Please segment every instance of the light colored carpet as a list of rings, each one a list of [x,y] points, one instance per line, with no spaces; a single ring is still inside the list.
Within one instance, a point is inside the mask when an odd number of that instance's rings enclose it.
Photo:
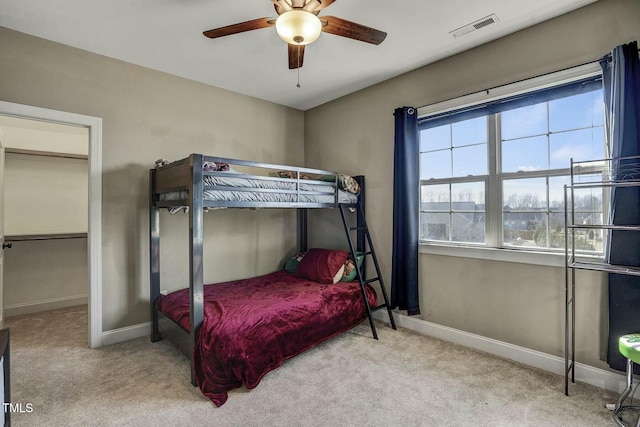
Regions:
[[[380,341],[372,340],[367,322],[298,356],[267,375],[254,390],[239,389],[232,391],[226,404],[218,409],[189,382],[189,361],[167,341],[151,343],[148,338],[141,338],[95,350],[87,349],[87,307],[78,307],[5,319],[11,329],[12,371],[12,402],[33,405],[33,412],[11,415],[15,426],[287,426],[469,426],[611,426],[613,422],[605,404],[614,402],[616,398],[612,393],[583,384],[572,385],[569,398],[564,395],[562,377],[470,349],[402,330],[394,331],[385,325],[379,324]]]

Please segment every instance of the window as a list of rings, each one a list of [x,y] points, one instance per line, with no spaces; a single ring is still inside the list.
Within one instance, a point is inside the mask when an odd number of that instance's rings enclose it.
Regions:
[[[518,249],[558,251],[564,249],[564,185],[570,183],[570,160],[605,159],[604,118],[602,84],[599,73],[591,73],[588,77],[576,78],[540,88],[533,88],[515,95],[506,95],[488,102],[421,116],[419,120],[420,140],[420,240],[425,242]],[[586,222],[601,223],[603,219],[603,202],[605,195],[601,190],[594,189],[575,195],[577,217]],[[587,253],[601,254],[603,245],[601,233],[594,231],[580,238],[580,249]],[[593,170],[595,180],[599,171]]]

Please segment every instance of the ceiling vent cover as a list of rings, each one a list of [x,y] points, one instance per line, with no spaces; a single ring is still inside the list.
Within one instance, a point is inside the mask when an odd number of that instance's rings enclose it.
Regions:
[[[491,14],[474,22],[454,30],[449,33],[455,38],[458,38],[471,32],[487,26],[494,23],[499,21],[498,17],[494,14]]]

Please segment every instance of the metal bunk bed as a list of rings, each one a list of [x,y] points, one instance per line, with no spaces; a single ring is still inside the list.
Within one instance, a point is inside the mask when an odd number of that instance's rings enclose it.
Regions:
[[[155,342],[161,340],[160,323],[166,337],[179,347],[185,355],[191,358],[191,382],[196,385],[192,353],[203,319],[203,210],[207,208],[297,208],[298,243],[300,251],[307,250],[307,208],[336,208],[340,211],[352,259],[356,260],[356,251],[365,258],[371,256],[375,267],[376,277],[369,279],[364,278],[365,262],[356,267],[357,275],[373,337],[378,339],[372,312],[386,308],[392,329],[397,329],[364,215],[364,176],[355,177],[361,188],[359,196],[352,201],[342,203],[339,196],[338,183],[339,174],[328,171],[192,154],[187,158],[150,170],[150,201],[149,205],[150,247],[150,307],[152,322],[151,340]],[[187,208],[189,220],[189,333],[162,314],[154,304],[160,295],[160,208]],[[276,171],[285,170],[293,173],[292,178],[246,174],[241,175],[274,185],[286,184],[287,189],[261,189],[233,186],[220,187],[222,191],[236,192],[241,195],[251,190],[270,196],[275,193],[286,196],[286,201],[222,200],[212,200],[206,195],[215,187],[207,184],[207,177],[228,177],[230,173],[202,170],[208,164],[225,164],[248,170]],[[328,198],[326,193],[303,189],[308,181],[302,178],[308,174],[332,176],[334,182],[325,182],[332,188]],[[373,308],[369,305],[364,286],[378,281],[385,302]],[[350,213],[356,213],[356,226],[350,226],[354,219],[346,217]],[[178,195],[174,197],[162,197],[167,194]],[[320,196],[318,201],[313,196]]]

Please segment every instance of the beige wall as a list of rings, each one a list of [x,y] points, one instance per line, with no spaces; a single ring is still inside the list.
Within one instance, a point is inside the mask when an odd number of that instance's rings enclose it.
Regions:
[[[7,236],[42,234],[86,233],[88,224],[88,176],[87,159],[81,159],[17,154],[7,153],[5,157],[4,180],[4,231]]]
[[[340,170],[348,173],[366,175],[368,220],[380,259],[384,277],[388,280],[391,269],[393,144],[394,130],[393,109],[403,106],[423,106],[481,90],[596,60],[617,45],[640,39],[640,3],[636,0],[600,0],[592,5],[398,77],[305,112],[305,158],[307,166]],[[564,308],[564,269],[423,254],[420,258],[420,291],[422,316],[426,320],[560,356],[563,352]],[[578,319],[577,356],[579,360],[597,366],[605,366],[600,360],[606,349],[606,291],[601,275],[583,273],[578,282]],[[317,235],[314,242],[321,244],[338,238]]]
[[[54,309],[82,304],[87,304],[88,287],[87,248],[87,238],[57,239],[12,242],[12,249],[5,250],[3,261],[4,265],[3,300],[5,317]]]
[[[303,112],[295,110],[93,54],[9,30],[0,27],[0,100],[99,117],[103,118],[103,248],[103,331],[148,321],[148,170],[158,158],[179,159],[193,152],[206,154],[285,164],[303,164]],[[205,280],[212,281],[270,272],[295,245],[294,212],[264,211],[254,212],[222,211],[205,214]],[[163,288],[177,288],[187,284],[187,217],[163,215],[161,219],[163,262],[161,268]]]

